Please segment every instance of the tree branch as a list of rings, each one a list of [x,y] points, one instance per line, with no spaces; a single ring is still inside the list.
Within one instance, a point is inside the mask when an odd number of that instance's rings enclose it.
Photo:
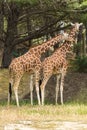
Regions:
[[[12,44],[12,48],[17,45],[22,43],[23,42],[33,39],[35,39],[50,33],[56,32],[62,30],[63,30],[69,27],[71,25],[67,25],[67,26],[60,28],[60,26],[58,26],[58,27],[53,29],[53,30],[50,29],[46,31],[45,30],[43,31],[39,30],[34,32],[35,33],[32,33],[28,36],[21,38],[15,40],[13,46]]]
[[[48,28],[51,28],[55,25],[66,16],[65,14],[61,16],[59,16],[61,17],[50,24],[46,26],[46,25],[42,27],[38,30],[33,31],[28,34],[29,35],[22,38],[16,38],[14,41],[13,47],[14,46],[18,44],[22,44],[20,43],[33,39],[38,38],[45,35],[47,34],[45,33],[49,34],[51,32],[52,33],[50,29]],[[60,28],[61,24],[59,24],[57,28]],[[57,31],[56,30],[55,28],[53,32]],[[61,27],[60,31],[62,29]]]

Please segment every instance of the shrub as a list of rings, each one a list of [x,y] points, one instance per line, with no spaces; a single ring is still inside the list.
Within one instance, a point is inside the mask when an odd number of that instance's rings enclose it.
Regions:
[[[87,56],[83,56],[83,57],[78,56],[71,64],[72,64],[74,71],[79,72],[87,72]]]

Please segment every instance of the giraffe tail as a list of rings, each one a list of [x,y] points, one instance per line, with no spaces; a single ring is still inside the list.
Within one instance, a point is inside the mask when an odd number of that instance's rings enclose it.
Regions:
[[[41,98],[41,92],[40,85],[42,84],[42,80],[40,78],[39,83],[39,90],[40,100]]]
[[[11,103],[12,91],[12,86],[10,82],[9,85],[9,97]]]
[[[8,95],[8,105],[11,101],[12,95],[12,81],[13,81],[12,77],[11,73],[12,75],[11,70],[10,68],[9,71],[9,82]]]

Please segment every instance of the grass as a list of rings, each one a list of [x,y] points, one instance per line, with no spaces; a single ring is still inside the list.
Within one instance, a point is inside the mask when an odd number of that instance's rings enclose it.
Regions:
[[[20,107],[18,108],[13,104],[8,107],[6,104],[6,100],[3,104],[1,102],[0,105],[0,124],[4,125],[10,123],[18,123],[18,122],[23,120],[24,122],[24,120],[43,121],[62,121],[66,120],[71,121],[82,121],[87,122],[87,106],[86,104],[70,103],[64,104],[63,106],[61,105],[51,105],[39,106],[37,105],[31,106],[27,101],[26,104],[22,102]]]

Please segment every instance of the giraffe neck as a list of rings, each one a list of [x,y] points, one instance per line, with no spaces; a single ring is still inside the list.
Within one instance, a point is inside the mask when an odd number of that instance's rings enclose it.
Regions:
[[[75,39],[76,37],[77,31],[75,27],[71,29],[70,34],[69,36]]]
[[[65,55],[66,58],[66,54],[72,51],[72,43],[70,42],[65,42],[61,47],[57,49],[55,53],[60,54],[58,53]]]
[[[50,40],[40,45],[30,49],[29,52],[29,53],[33,54],[32,53],[39,57],[41,57],[41,54],[45,53],[46,51],[50,49],[50,47],[52,47],[57,44],[59,43],[57,42],[60,42],[65,39],[65,36],[64,36],[60,34],[61,35],[59,35],[54,38],[53,38]]]

